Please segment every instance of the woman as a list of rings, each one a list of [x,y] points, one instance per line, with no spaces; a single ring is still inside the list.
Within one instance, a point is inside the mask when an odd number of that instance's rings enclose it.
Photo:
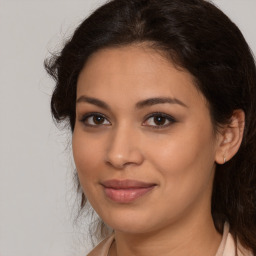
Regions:
[[[201,0],[112,0],[97,10],[78,27],[59,55],[46,62],[47,72],[57,80],[51,103],[53,116],[57,121],[68,120],[71,128],[73,140],[73,153],[82,192],[81,206],[84,207],[87,199],[104,222],[113,229],[113,234],[98,245],[89,255],[176,255],[213,255],[252,255],[256,253],[256,123],[254,116],[256,112],[256,74],[254,61],[247,44],[238,28],[218,9],[209,2]]]

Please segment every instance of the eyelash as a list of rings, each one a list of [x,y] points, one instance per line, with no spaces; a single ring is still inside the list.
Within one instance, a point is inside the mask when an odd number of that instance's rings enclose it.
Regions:
[[[154,118],[153,119],[157,117],[165,118],[165,122],[168,121],[168,124],[160,125],[149,125],[150,127],[155,129],[159,129],[167,127],[176,122],[175,118],[169,115],[159,112],[156,112],[152,113],[146,116],[146,118],[144,122],[142,123],[144,123],[150,119],[150,118]]]
[[[144,122],[142,123],[144,123],[150,119],[151,118],[157,118],[155,117],[165,118],[165,122],[168,121],[168,124],[160,125],[148,125],[148,126],[155,129],[159,129],[167,127],[176,122],[178,122],[172,116],[165,114],[161,112],[155,112],[146,116],[146,118]],[[90,117],[100,117],[106,119],[104,120],[108,120],[108,118],[104,115],[100,113],[94,112],[93,113],[89,113],[84,115],[81,119],[80,121],[86,126],[97,128],[100,126],[106,125],[104,124],[97,124],[93,125],[86,123]],[[147,125],[143,125],[143,126],[147,126]],[[108,122],[110,123],[109,120]]]
[[[91,112],[93,113],[90,113],[83,115],[81,119],[80,118],[80,122],[82,122],[85,126],[95,128],[99,128],[97,127],[102,126],[105,124],[93,125],[87,123],[87,122],[89,118],[94,117],[100,117],[105,119],[106,121],[108,118],[106,116],[100,113],[95,112]]]

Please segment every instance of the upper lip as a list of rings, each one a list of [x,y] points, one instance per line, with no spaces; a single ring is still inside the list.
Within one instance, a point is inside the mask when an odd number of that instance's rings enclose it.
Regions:
[[[107,188],[119,189],[123,189],[140,188],[145,188],[157,185],[154,183],[149,183],[135,180],[131,180],[125,179],[127,180],[120,180],[114,179],[112,180],[108,180],[101,183],[101,185],[102,185]]]

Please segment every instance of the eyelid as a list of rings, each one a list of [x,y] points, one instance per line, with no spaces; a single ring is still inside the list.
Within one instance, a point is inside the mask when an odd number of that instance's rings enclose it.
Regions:
[[[153,128],[159,129],[167,127],[176,122],[178,121],[172,116],[168,114],[166,114],[162,112],[154,112],[149,114],[148,114],[142,124],[142,126],[147,126]],[[95,128],[103,126],[109,126],[109,124],[98,124],[92,125],[85,122],[86,120],[87,119],[94,116],[99,116],[103,118],[109,122],[111,126],[111,122],[110,122],[108,117],[101,113],[97,112],[91,112],[83,115],[79,120],[81,122],[86,126],[92,127]],[[166,118],[169,122],[168,124],[160,125],[146,125],[144,124],[149,118],[160,117]]]
[[[160,116],[161,117],[166,118],[169,122],[168,124],[162,125],[142,125],[144,126],[148,126],[155,129],[159,129],[167,127],[176,122],[178,121],[172,116],[168,114],[166,114],[162,112],[153,112],[155,113],[148,114],[146,117],[144,122],[142,123],[145,123],[148,119]]]
[[[91,125],[87,123],[85,123],[86,119],[87,119],[94,116],[99,116],[105,119],[111,124],[112,123],[108,120],[109,118],[103,114],[98,112],[89,112],[91,113],[87,113],[82,116],[79,120],[81,122],[86,126],[93,127],[95,128],[101,126],[108,126],[110,125],[103,124],[99,124]]]

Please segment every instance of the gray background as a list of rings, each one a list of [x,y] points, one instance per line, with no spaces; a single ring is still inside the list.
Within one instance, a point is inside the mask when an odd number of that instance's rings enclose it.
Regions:
[[[51,118],[49,104],[53,83],[46,74],[43,68],[43,60],[49,55],[48,51],[54,51],[61,47],[63,39],[68,37],[80,21],[104,1],[86,0],[0,0],[0,256],[64,256],[85,255],[90,248],[90,244],[86,228],[86,224],[79,228],[73,225],[73,218],[76,212],[75,193],[72,178],[72,161],[71,152],[67,145],[71,137],[64,131],[59,131],[54,125]],[[256,25],[255,21],[256,11],[256,0],[215,0],[214,2],[239,26],[253,51],[256,52]]]

